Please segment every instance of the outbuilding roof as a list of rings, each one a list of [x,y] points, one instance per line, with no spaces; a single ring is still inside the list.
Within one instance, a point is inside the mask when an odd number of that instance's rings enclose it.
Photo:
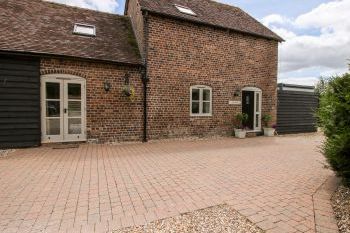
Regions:
[[[133,64],[141,64],[141,59],[130,21],[128,17],[69,6],[38,0],[0,0],[0,51],[7,52],[20,52],[49,55],[57,55],[115,62]],[[95,26],[96,35],[92,36],[72,33],[76,24]]]
[[[239,8],[210,0],[138,0],[142,10],[180,19],[213,26],[233,30],[244,33],[279,41],[283,41],[283,39],[245,12]],[[177,6],[183,7],[188,11],[189,8],[194,14],[187,14],[180,11]]]

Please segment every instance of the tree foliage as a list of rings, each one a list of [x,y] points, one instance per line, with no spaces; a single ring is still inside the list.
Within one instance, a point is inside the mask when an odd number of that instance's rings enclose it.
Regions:
[[[345,178],[345,181],[350,185],[350,74],[343,74],[345,75],[333,77],[328,79],[322,79],[318,86],[318,90],[320,97],[320,104],[317,113],[319,126],[322,128],[326,137],[326,140],[323,146],[323,152],[332,168],[340,175]]]

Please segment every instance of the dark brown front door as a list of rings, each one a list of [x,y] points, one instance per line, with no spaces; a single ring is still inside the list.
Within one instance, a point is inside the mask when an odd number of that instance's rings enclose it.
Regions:
[[[255,95],[254,91],[243,91],[242,94],[242,112],[247,114],[248,116],[248,121],[246,125],[249,129],[254,129],[254,95]]]

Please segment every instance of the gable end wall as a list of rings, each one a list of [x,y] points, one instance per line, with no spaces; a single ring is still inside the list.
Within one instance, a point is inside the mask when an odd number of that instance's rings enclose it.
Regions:
[[[228,135],[232,133],[234,115],[242,110],[240,105],[229,105],[229,100],[241,100],[241,97],[234,97],[234,92],[248,86],[262,88],[262,114],[269,113],[276,119],[277,95],[277,76],[278,42],[271,40],[255,37],[213,28],[153,15],[149,15],[148,22],[148,35],[147,70],[149,79],[148,102],[149,139],[193,136]],[[190,117],[190,86],[202,84],[212,87],[213,93],[213,115],[209,117]]]

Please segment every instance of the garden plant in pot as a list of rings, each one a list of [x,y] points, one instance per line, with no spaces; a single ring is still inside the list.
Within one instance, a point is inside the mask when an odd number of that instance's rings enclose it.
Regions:
[[[264,130],[264,135],[267,136],[271,137],[274,136],[275,132],[275,128],[273,127],[269,127],[270,125],[271,119],[272,121],[272,116],[268,114],[265,114],[262,118],[263,123],[264,121],[264,126],[266,126],[262,129]]]
[[[248,115],[245,113],[237,113],[235,117],[238,124],[236,128],[234,128],[235,137],[240,138],[242,138],[241,139],[246,137],[246,128],[245,126],[248,120]]]

